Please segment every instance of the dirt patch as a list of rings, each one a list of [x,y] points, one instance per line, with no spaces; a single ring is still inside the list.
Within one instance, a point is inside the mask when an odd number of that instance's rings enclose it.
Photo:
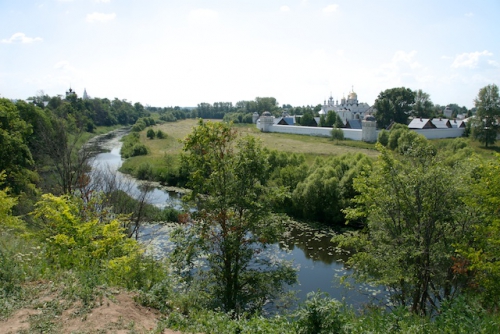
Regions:
[[[125,333],[146,333],[153,332],[157,327],[158,320],[161,318],[161,314],[155,310],[140,305],[135,302],[132,294],[126,292],[122,292],[109,298],[105,297],[96,302],[96,307],[80,315],[78,306],[76,305],[63,311],[61,315],[51,321],[57,323],[56,332],[63,333]],[[27,331],[31,332],[32,328],[30,322],[30,318],[42,314],[41,310],[26,308],[17,311],[5,321],[0,322],[0,334],[18,333],[22,331]],[[168,334],[181,333],[168,330],[162,332]]]
[[[27,330],[30,328],[29,317],[35,315],[42,313],[38,310],[28,309],[21,309],[14,313],[10,318],[5,321],[0,322],[0,334],[17,333],[23,330]]]

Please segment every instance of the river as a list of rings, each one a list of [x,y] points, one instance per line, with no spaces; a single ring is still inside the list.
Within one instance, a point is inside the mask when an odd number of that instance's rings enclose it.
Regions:
[[[280,242],[272,246],[271,251],[276,252],[280,258],[292,261],[298,269],[298,284],[290,288],[295,291],[299,302],[306,299],[307,293],[320,290],[339,300],[344,300],[348,305],[352,305],[356,309],[376,298],[380,298],[381,291],[366,285],[361,285],[350,281],[351,289],[340,284],[340,278],[350,273],[350,269],[344,267],[344,262],[348,256],[338,253],[330,240],[332,236],[331,232],[315,229],[303,224],[291,223],[287,225],[287,230]],[[122,163],[120,149],[122,144],[120,140],[126,132],[116,131],[114,136],[104,136],[100,138],[99,144],[106,152],[97,154],[92,164],[93,170],[99,170],[115,172],[117,176],[127,187],[126,191],[136,198],[140,192],[139,188],[140,182],[127,175],[117,172]],[[143,243],[154,246],[158,254],[167,253],[171,250],[171,246],[168,242],[169,225],[150,224],[142,227],[140,234],[140,239]],[[159,207],[177,206],[179,202],[179,195],[158,187],[148,194],[148,202]]]

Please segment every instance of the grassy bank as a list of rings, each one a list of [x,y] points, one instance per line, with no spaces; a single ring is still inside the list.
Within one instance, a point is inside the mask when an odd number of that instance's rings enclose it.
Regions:
[[[183,146],[182,141],[192,130],[198,124],[198,120],[188,119],[175,122],[159,124],[152,127],[154,131],[160,130],[167,135],[165,139],[149,139],[146,135],[147,129],[140,132],[140,140],[148,149],[148,155],[132,157],[126,160],[122,166],[121,171],[137,176],[148,174],[154,179],[169,184],[167,174],[177,174],[180,166],[180,156]],[[262,133],[253,125],[238,125],[234,127],[243,136],[248,135],[258,138],[262,143],[264,147],[282,152],[289,153],[304,154],[307,162],[311,163],[318,157],[324,157],[342,155],[348,153],[363,153],[370,157],[375,157],[379,155],[375,149],[375,145],[367,143],[348,140],[340,141],[332,141],[328,138],[278,133]]]

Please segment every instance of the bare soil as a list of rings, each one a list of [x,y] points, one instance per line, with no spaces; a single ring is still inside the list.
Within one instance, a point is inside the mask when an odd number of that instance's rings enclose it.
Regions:
[[[71,307],[64,309],[60,315],[54,317],[50,320],[51,326],[45,331],[37,325],[35,318],[44,312],[43,305],[53,302],[50,295],[39,298],[38,302],[33,304],[35,308],[26,308],[20,309],[13,313],[6,321],[0,321],[0,334],[23,333],[76,333],[80,334],[107,333],[115,333],[119,334],[132,333],[155,333],[161,314],[155,310],[140,305],[135,302],[133,298],[133,294],[126,292],[121,292],[111,297],[104,297],[95,303],[95,307],[88,311],[81,314],[80,308],[78,304],[72,305]],[[160,333],[167,334],[174,334],[179,332],[169,330],[165,330]],[[57,301],[63,304],[64,301]]]

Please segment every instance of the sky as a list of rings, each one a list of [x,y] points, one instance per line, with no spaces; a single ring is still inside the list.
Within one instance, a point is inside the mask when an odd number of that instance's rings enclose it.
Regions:
[[[446,105],[452,102],[471,109],[480,89],[489,84],[500,85],[500,0],[273,0],[0,0],[0,98],[23,99],[42,93],[52,96],[65,93],[70,87],[81,97],[85,88],[91,97],[125,100],[160,107],[174,106],[193,107],[200,103],[251,101],[258,97],[275,97],[279,103],[296,106],[321,104],[331,95],[336,101],[353,91],[357,93],[359,101],[372,105],[380,92],[394,87],[404,87],[428,93],[434,104]]]

